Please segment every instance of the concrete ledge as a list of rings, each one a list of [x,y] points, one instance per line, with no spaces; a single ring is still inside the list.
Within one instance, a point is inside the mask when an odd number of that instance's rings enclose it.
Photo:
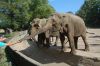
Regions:
[[[14,64],[14,66],[41,66],[41,64],[34,60],[28,57],[20,52],[15,50],[10,46],[11,47],[7,46],[5,49],[5,51],[8,59],[9,58],[10,58],[9,62],[10,60],[13,64],[12,65]],[[16,42],[16,40],[19,40],[20,39],[24,37],[27,33],[27,31],[22,31],[24,32],[20,32],[17,36],[14,36],[9,42]],[[20,37],[21,36],[23,37]],[[16,38],[17,38],[17,39],[16,39]],[[15,40],[15,41],[14,41],[14,40]]]
[[[39,63],[31,59],[19,52],[17,52],[13,50],[9,47],[6,47],[6,54],[10,56],[7,57],[11,59],[10,60],[8,60],[12,62],[12,66],[41,66]]]

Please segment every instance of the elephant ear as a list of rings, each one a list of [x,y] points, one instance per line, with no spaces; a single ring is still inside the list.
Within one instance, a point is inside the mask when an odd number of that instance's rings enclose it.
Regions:
[[[65,15],[61,16],[64,18],[67,16]]]

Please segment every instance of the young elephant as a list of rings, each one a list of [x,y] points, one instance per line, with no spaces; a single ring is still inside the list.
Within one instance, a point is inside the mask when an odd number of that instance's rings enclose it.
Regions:
[[[37,43],[38,47],[43,46],[49,47],[49,42],[50,44],[49,39],[46,34],[46,33],[49,31],[38,34],[38,42]],[[47,19],[44,18],[42,19],[37,18],[33,20],[33,25],[36,24],[38,25],[38,29],[42,28],[46,23]],[[35,27],[37,26],[33,27],[31,28],[37,28]],[[45,41],[46,39],[46,44],[44,43]],[[34,34],[34,33],[33,32],[33,34]]]
[[[54,37],[56,37],[55,46],[57,42],[59,37],[59,31],[56,30],[56,26],[53,25],[52,29],[46,31],[42,33],[38,34],[38,46],[42,45],[47,47],[51,47],[49,46],[50,44],[50,40],[51,36]],[[47,22],[47,19],[34,19],[34,23],[37,23],[39,27],[40,28],[44,27]],[[46,40],[46,44],[44,43]]]
[[[50,43],[49,39],[50,35],[49,30],[39,32],[39,30],[43,28],[47,23],[47,19],[43,18],[45,19],[41,19],[37,18],[33,20],[31,24],[31,30],[30,28],[28,32],[30,33],[29,36],[26,36],[17,42],[20,42],[24,40],[30,39],[31,38],[36,41],[38,46],[40,47],[42,45],[48,47],[50,47]],[[38,43],[35,39],[35,36],[38,35]],[[46,44],[44,44],[44,42],[46,39]]]
[[[83,19],[82,19],[79,17],[75,15],[69,13],[63,14],[57,14],[57,13],[52,16],[54,21],[56,21],[56,22],[61,20],[62,21],[58,23],[62,23],[61,24],[63,31],[60,32],[60,38],[62,46],[62,49],[65,48],[64,42],[65,38],[65,34],[68,38],[71,49],[71,53],[75,54],[76,53],[75,49],[77,49],[77,47],[78,37],[82,37],[83,40],[85,45],[85,50],[88,51],[89,50],[89,46],[86,39],[86,27],[84,23]]]

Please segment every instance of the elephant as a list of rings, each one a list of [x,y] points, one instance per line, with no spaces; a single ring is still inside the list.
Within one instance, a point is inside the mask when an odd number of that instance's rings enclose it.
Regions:
[[[42,21],[42,23],[43,23],[43,20],[44,22],[47,23],[45,22],[45,19],[39,19],[39,18],[36,18],[30,23],[30,27],[28,28],[28,34],[31,35],[31,30],[32,28],[37,28],[37,26],[34,26],[32,27],[32,25],[36,25],[37,23],[38,27],[40,28],[41,27],[42,28],[43,27],[43,24],[40,23]],[[56,39],[54,44],[54,46],[57,46],[57,43],[59,38],[59,31],[56,31],[55,27],[56,28],[55,26],[51,30],[49,30],[49,39],[51,40],[49,42],[53,42],[53,37],[56,37]],[[43,33],[38,34],[38,41],[37,40],[38,48],[41,45],[45,46],[45,43],[46,43],[45,40],[46,40],[46,32],[43,32]],[[42,27],[40,25],[42,25]],[[32,38],[30,40],[32,40]],[[47,20],[47,19],[46,19]],[[44,42],[45,42],[45,43]]]
[[[49,40],[46,36],[46,33],[49,31],[44,32],[39,34],[38,33],[38,37],[37,40],[38,38],[37,46],[39,47],[44,46],[49,47],[48,43],[49,45]],[[36,25],[37,23],[38,27],[38,28],[42,28],[46,23],[46,20],[48,19],[42,18],[44,19],[35,18],[32,22],[31,26],[32,25]],[[33,29],[32,31],[31,29],[31,34],[33,34],[35,33],[32,33]],[[43,43],[45,42],[45,39],[47,44]],[[32,29],[37,27],[35,26],[36,27],[32,27]],[[36,30],[36,32],[37,32],[37,31]]]
[[[47,47],[50,47],[49,45],[50,45],[50,39],[51,37],[56,37],[55,45],[54,46],[56,46],[57,45],[57,42],[59,37],[59,31],[56,31],[56,26],[53,26],[53,28],[45,32],[38,34],[38,46],[42,45]],[[39,18],[38,19],[35,19],[33,20],[33,24],[35,23],[36,24],[39,26],[39,28],[41,28],[44,27],[47,21],[47,19],[44,18],[43,19],[39,19]],[[34,27],[31,27],[34,28]],[[45,41],[46,41],[46,42]],[[45,43],[44,42],[45,42]],[[45,44],[46,43],[46,44]]]
[[[71,53],[75,54],[76,53],[75,49],[79,48],[77,47],[78,37],[82,37],[83,40],[85,45],[85,51],[88,51],[89,50],[89,46],[86,39],[86,34],[87,30],[86,32],[86,27],[84,22],[83,19],[78,16],[75,15],[70,13],[60,14],[56,13],[54,14],[53,15],[53,20],[56,21],[56,22],[61,20],[61,22],[58,22],[61,24],[62,30],[60,33],[60,38],[62,46],[62,49],[65,48],[64,42],[65,38],[65,34],[68,38],[68,39],[71,49]]]

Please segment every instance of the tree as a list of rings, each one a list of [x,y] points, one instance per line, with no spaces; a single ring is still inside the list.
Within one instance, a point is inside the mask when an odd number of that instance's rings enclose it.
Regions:
[[[85,2],[81,8],[76,14],[82,17],[86,23],[87,26],[90,27],[100,27],[100,21],[99,23],[100,15],[99,17],[100,13],[100,0],[85,0]]]
[[[48,4],[48,0],[0,0],[0,13],[1,13],[7,17],[6,21],[8,18],[9,19],[9,23],[6,23],[6,24],[8,27],[13,29],[14,30],[18,30],[25,29],[26,27],[26,30],[29,26],[29,24],[34,18],[39,17],[37,18],[42,18],[47,17],[54,12],[54,9]],[[2,24],[3,24],[4,22],[5,25],[6,20],[5,23],[4,20],[6,19],[4,18],[3,17]]]
[[[48,0],[32,0],[32,3],[30,9],[31,7],[30,11],[31,9],[33,16],[32,14],[32,19],[37,18],[42,18],[47,17],[51,14],[55,12],[54,8],[48,4]]]
[[[54,12],[53,8],[49,5],[48,4],[44,4],[39,6],[34,10],[33,14],[34,12],[34,17],[37,18],[48,18],[46,17],[50,16],[50,14],[54,13]]]
[[[8,10],[12,8],[11,7],[10,4],[6,3],[7,2],[0,1],[0,28],[3,28],[4,29],[10,26],[10,19],[8,15],[6,15],[10,13],[9,12]]]

